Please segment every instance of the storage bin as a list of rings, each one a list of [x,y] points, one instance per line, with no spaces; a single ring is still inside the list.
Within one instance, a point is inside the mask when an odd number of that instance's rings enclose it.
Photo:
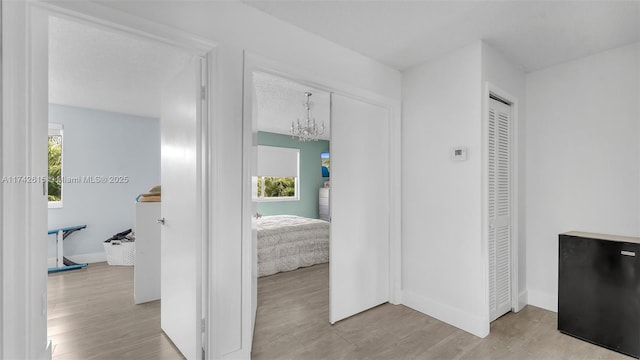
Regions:
[[[104,245],[107,261],[109,265],[116,265],[131,266],[135,265],[135,242],[127,242],[119,240],[112,240],[109,242],[103,242]]]

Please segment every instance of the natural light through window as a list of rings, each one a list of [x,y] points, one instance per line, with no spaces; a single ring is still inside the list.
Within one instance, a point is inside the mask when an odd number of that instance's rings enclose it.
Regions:
[[[284,201],[299,200],[299,149],[264,146],[258,146],[258,175],[254,191],[257,201]]]
[[[258,177],[257,187],[258,185],[258,198],[264,199],[265,198],[297,198],[296,193],[296,186],[297,178],[291,177]]]
[[[48,202],[49,208],[58,208],[62,207],[63,187],[62,175],[63,155],[63,128],[61,124],[56,124],[50,123],[48,133],[48,176],[47,180],[48,190]]]

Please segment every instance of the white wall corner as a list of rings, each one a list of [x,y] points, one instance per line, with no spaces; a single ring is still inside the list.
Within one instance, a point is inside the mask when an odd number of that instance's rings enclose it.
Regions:
[[[517,305],[515,312],[518,312],[522,310],[528,303],[528,292],[529,291],[525,290],[519,293]]]
[[[394,305],[399,305],[404,304],[403,299],[403,292],[402,290],[398,291],[394,289],[392,293],[393,293],[393,295],[388,302]]]
[[[481,338],[488,336],[490,331],[490,324],[486,319],[448,305],[436,302],[406,290],[402,291],[403,304],[408,307],[468,332]]]
[[[545,309],[550,311],[557,312],[558,306],[558,300],[557,295],[552,294],[540,291],[528,289],[528,304]]]

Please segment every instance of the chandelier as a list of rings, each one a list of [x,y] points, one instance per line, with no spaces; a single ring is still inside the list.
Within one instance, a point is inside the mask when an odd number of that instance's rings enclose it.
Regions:
[[[312,141],[317,141],[319,137],[324,134],[325,130],[324,122],[320,125],[317,124],[315,118],[312,118],[311,111],[313,104],[310,100],[311,92],[305,92],[306,100],[303,104],[306,111],[306,118],[301,121],[298,117],[297,121],[292,121],[290,131],[292,138],[298,137],[298,140],[302,142]]]

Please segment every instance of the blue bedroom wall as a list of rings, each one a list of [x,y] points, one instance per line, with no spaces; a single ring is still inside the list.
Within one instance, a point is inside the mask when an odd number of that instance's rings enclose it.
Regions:
[[[63,208],[48,209],[48,225],[50,229],[81,224],[86,224],[87,228],[72,235],[64,242],[65,254],[78,261],[104,261],[104,250],[102,242],[113,234],[133,227],[134,219],[134,205],[137,194],[145,192],[154,185],[160,184],[160,119],[50,104],[49,109],[49,122],[63,124],[63,177],[102,176],[129,176],[128,183],[64,183],[63,188]],[[55,236],[48,236],[49,259],[55,258]]]
[[[277,215],[281,214],[302,216],[312,218],[319,218],[318,207],[318,189],[323,187],[324,181],[329,178],[322,178],[320,154],[329,151],[329,141],[322,140],[309,142],[301,142],[286,135],[264,132],[258,132],[258,144],[261,145],[300,149],[300,176],[299,180],[300,188],[300,200],[296,201],[260,202],[257,205],[258,212],[264,215]]]

